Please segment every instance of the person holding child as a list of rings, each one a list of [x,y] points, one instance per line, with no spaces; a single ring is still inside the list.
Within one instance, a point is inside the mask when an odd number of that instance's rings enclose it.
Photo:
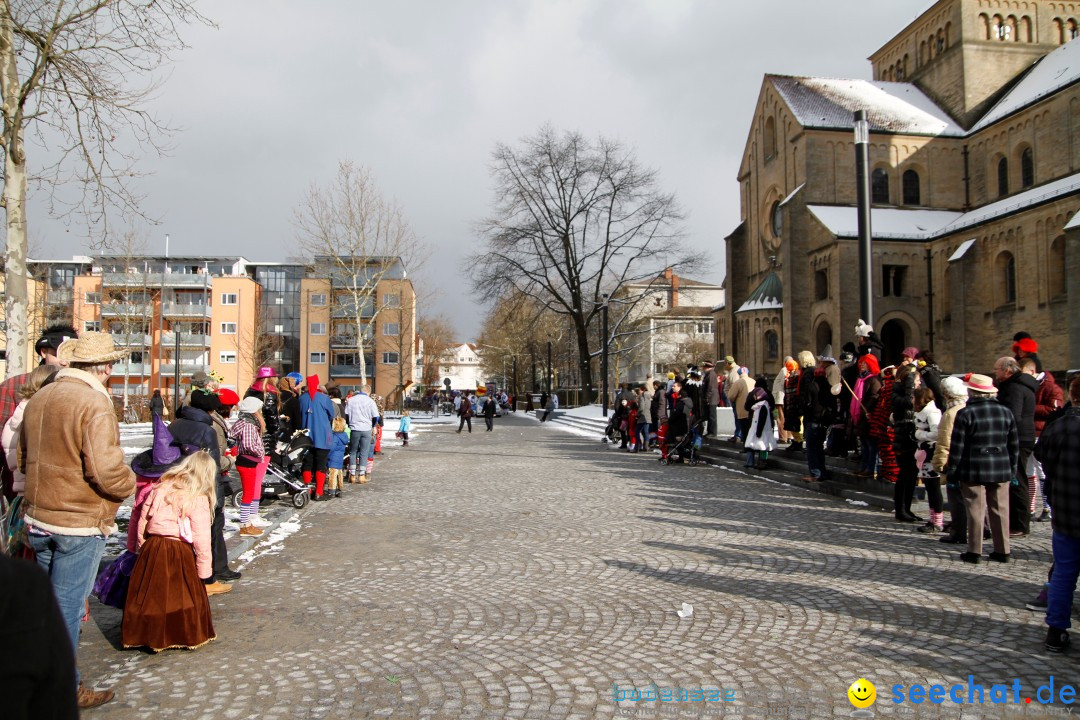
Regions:
[[[122,622],[122,641],[125,648],[147,647],[154,652],[172,648],[195,649],[217,638],[213,627],[205,580],[213,578],[210,529],[216,497],[217,464],[208,452],[200,451],[189,455],[178,465],[164,474],[150,492],[138,521],[136,540],[138,558],[132,571]]]

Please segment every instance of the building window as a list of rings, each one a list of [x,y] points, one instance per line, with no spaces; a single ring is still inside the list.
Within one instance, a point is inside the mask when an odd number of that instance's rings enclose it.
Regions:
[[[920,205],[920,178],[917,172],[909,169],[903,173],[902,179],[903,201],[904,205]]]
[[[102,296],[100,292],[86,292],[84,295],[84,300],[85,304],[90,305],[97,305],[101,304],[101,300]]]
[[[237,323],[233,322],[223,322],[219,324],[221,329],[221,334],[232,335],[237,334]]]
[[[1009,191],[1008,168],[1008,162],[1005,157],[1001,157],[998,162],[997,167],[997,184],[998,196],[1001,197],[1007,196]]]
[[[236,364],[237,360],[237,353],[234,351],[223,351],[219,353],[219,362],[222,364]]]
[[[309,355],[309,364],[315,365],[319,365],[326,364],[326,352],[310,352]]]
[[[398,353],[394,352],[384,352],[382,355],[382,364],[399,364],[399,357]]]
[[[824,300],[828,298],[829,294],[828,271],[823,269],[815,271],[814,278],[814,291],[815,300]]]
[[[882,265],[882,295],[885,297],[902,297],[903,293],[907,270],[907,266],[891,265]]]
[[[283,305],[284,303],[284,298],[280,296],[276,296],[278,297],[275,297],[275,304],[278,305]]]
[[[284,330],[284,326],[280,324],[276,324],[275,326],[274,324],[274,334],[283,334]]]
[[[1021,188],[1029,188],[1035,184],[1035,172],[1033,158],[1033,152],[1031,148],[1027,147],[1021,152]]]
[[[101,321],[84,321],[84,331],[89,332],[101,332]]]
[[[399,335],[399,323],[384,323],[383,330],[383,336],[395,336]]]
[[[774,330],[770,330],[765,333],[766,360],[775,360],[779,359],[779,342],[778,335]]]
[[[328,295],[324,293],[318,293],[310,295],[310,304],[313,306],[326,306],[328,301]]]
[[[695,329],[696,333],[700,335],[713,334],[714,331],[712,322],[698,322]]]
[[[221,293],[221,305],[238,305],[238,294],[234,293]]]
[[[1066,294],[1065,261],[1065,236],[1060,236],[1051,243],[1049,258],[1049,281],[1048,286],[1050,299],[1063,298]]]
[[[765,120],[764,131],[764,155],[766,160],[773,158],[776,154],[776,131],[774,119],[769,117]]]
[[[387,308],[396,308],[401,306],[400,297],[397,293],[384,293],[382,300],[382,305]]]
[[[783,230],[783,222],[782,209],[779,202],[774,202],[771,208],[770,217],[771,228],[774,238],[779,239],[781,238]]]
[[[327,326],[326,323],[313,323],[315,322],[309,324],[309,334],[315,336],[319,336],[326,335],[326,330]]]
[[[1006,251],[998,255],[996,262],[999,285],[999,296],[1002,300],[1002,304],[1011,304],[1016,302],[1016,267],[1015,258],[1010,252]]]
[[[889,176],[887,171],[883,168],[878,168],[873,171],[871,179],[871,201],[875,204],[888,204],[890,201],[889,184]]]

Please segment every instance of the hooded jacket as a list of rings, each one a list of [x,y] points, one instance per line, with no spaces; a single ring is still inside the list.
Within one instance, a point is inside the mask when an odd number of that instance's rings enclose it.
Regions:
[[[1016,422],[1020,448],[1033,448],[1036,440],[1035,421],[1035,397],[1040,385],[1033,376],[1020,372],[1013,375],[1000,383],[998,387],[998,402],[1012,410]]]
[[[1054,378],[1049,372],[1044,372],[1036,394],[1034,417],[1036,434],[1040,436],[1049,419],[1064,405],[1064,396],[1062,388],[1056,382]]]
[[[331,450],[333,443],[332,423],[336,413],[334,406],[328,395],[318,392],[319,380],[317,374],[307,378],[306,392],[301,395],[299,400],[301,419],[301,427],[308,430],[315,449]]]

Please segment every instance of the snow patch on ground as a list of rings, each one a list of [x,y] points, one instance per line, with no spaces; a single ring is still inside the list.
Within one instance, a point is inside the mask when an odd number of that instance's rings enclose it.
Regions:
[[[280,523],[268,536],[260,539],[256,546],[241,555],[237,559],[237,568],[242,568],[257,558],[267,555],[277,554],[282,551],[284,542],[287,538],[301,529],[301,522],[294,520]]]
[[[869,503],[862,501],[849,499],[845,499],[846,502],[854,506],[865,507],[869,507]]]

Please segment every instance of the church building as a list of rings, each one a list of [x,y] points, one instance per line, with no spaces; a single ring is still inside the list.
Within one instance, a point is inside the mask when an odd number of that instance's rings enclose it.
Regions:
[[[805,349],[818,353],[831,344],[835,352],[853,337],[859,314],[859,284],[854,111],[866,110],[870,124],[873,317],[867,319],[885,343],[885,360],[895,362],[907,345],[932,350],[945,371],[989,372],[996,358],[1010,353],[1013,333],[1026,330],[1039,342],[1041,359],[1050,371],[1080,367],[1080,16],[1080,2],[1029,0],[939,0],[870,57],[873,80],[768,75],[763,80],[739,173],[742,223],[726,238],[726,298],[717,320],[718,349],[758,372],[776,373],[785,355]]]

